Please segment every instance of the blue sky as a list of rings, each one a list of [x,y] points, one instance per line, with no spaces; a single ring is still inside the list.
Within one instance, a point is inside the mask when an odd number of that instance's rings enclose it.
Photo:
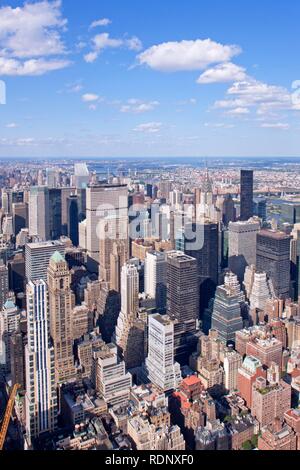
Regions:
[[[0,1],[0,79],[6,83],[6,105],[0,105],[0,156],[97,156],[101,157],[122,156],[295,156],[300,154],[300,85],[299,36],[300,2],[293,0],[244,0],[240,2],[233,0],[148,0],[98,0],[8,1]]]

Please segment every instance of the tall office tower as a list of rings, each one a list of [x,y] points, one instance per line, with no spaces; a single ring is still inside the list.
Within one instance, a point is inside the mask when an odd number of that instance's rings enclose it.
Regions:
[[[47,209],[49,214],[49,229],[50,235],[49,239],[54,240],[59,239],[62,234],[63,236],[62,229],[62,193],[60,188],[55,189],[54,187],[49,190],[49,205]]]
[[[128,263],[122,267],[121,282],[121,310],[119,315],[115,332],[115,341],[124,359],[127,369],[129,369],[140,366],[144,359],[144,347],[145,342],[144,333],[146,324],[138,319],[138,315],[139,301],[138,297],[139,293],[139,275],[137,267]]]
[[[115,203],[123,205],[123,208],[119,209],[106,211],[106,212],[98,222],[99,244],[99,260],[100,264],[99,269],[99,278],[109,284],[111,290],[120,291],[121,274],[121,270],[124,264],[128,261],[129,257],[128,221],[128,209],[124,208],[126,190],[122,189],[117,192],[122,195],[115,195]],[[116,199],[120,196],[120,200]]]
[[[146,195],[147,196],[145,197],[152,198],[153,194],[153,185],[151,184],[147,184],[146,187],[146,192],[145,190]]]
[[[231,194],[227,195],[226,194],[223,204],[223,223],[227,228],[229,224],[231,222],[235,222],[236,220],[236,210],[234,202]]]
[[[28,207],[27,203],[14,203],[12,213],[13,211],[13,217],[14,235],[17,236],[21,230],[28,227]]]
[[[293,238],[292,237],[291,244],[291,257],[290,255],[291,263],[291,279],[293,299],[297,301],[300,296],[300,224],[295,224],[293,230],[291,234]]]
[[[47,168],[46,171],[46,183],[48,188],[56,188],[57,184],[57,172],[55,168]]]
[[[5,215],[5,216],[2,223],[2,233],[5,240],[10,241],[11,238],[14,234],[13,220],[13,216],[7,215]]]
[[[243,329],[243,322],[241,314],[241,306],[244,299],[244,295],[240,289],[237,289],[237,278],[231,274],[225,276],[225,280],[224,285],[217,287],[215,298],[213,302],[212,321],[212,328],[218,332],[219,338],[222,342],[226,343],[235,341],[235,335],[236,331]]]
[[[104,184],[100,185],[90,185],[87,189],[86,214],[87,246],[88,266],[91,271],[98,272],[99,266],[99,259],[100,241],[110,237],[108,233],[102,230],[106,227],[104,220],[108,223],[111,218],[115,220],[115,224],[111,224],[114,228],[110,238],[125,241],[128,237],[128,192],[127,185],[117,184]]]
[[[252,170],[241,170],[241,204],[240,221],[246,221],[253,217],[253,190],[254,176]]]
[[[7,299],[9,291],[9,274],[7,266],[4,263],[2,259],[0,259],[0,310],[2,309]]]
[[[8,214],[10,213],[11,203],[11,194],[8,190],[4,190],[2,191],[1,200],[1,204],[4,214]]]
[[[212,181],[209,175],[208,168],[205,174],[204,180],[201,187],[200,202],[196,207],[196,222],[202,222],[207,219],[215,222],[215,208],[213,202],[213,188]]]
[[[175,358],[178,362],[186,364],[189,356],[193,350],[195,345],[194,340],[194,336],[197,330],[199,315],[199,292],[197,274],[197,260],[181,252],[169,252],[167,259],[167,313],[171,318],[176,320],[175,329]]]
[[[47,287],[45,281],[30,282],[27,286],[27,310],[28,332],[28,343],[25,348],[26,378],[26,394],[25,398],[26,418],[26,429],[28,441],[31,444],[33,440],[45,433],[55,431],[57,424],[57,399],[54,375],[55,363],[53,346],[51,346],[49,330],[49,317]]]
[[[105,401],[108,405],[117,405],[128,406],[128,403],[130,395],[130,389],[132,386],[132,377],[130,373],[126,371],[125,362],[120,359],[117,353],[117,347],[112,343],[110,344],[106,344],[99,350],[94,352],[92,370],[92,378],[95,388],[102,394]]]
[[[160,197],[167,200],[169,199],[169,195],[172,189],[172,182],[168,180],[162,180],[159,184],[160,193]]]
[[[225,388],[231,393],[235,392],[238,388],[237,383],[238,371],[242,364],[242,356],[233,350],[225,353],[224,362],[224,372],[225,384]]]
[[[219,267],[219,234],[218,225],[209,221],[206,221],[202,223],[187,226],[186,229],[190,232],[195,233],[195,240],[185,240],[185,253],[197,260],[197,274],[199,286],[200,304],[200,317],[202,318],[205,310],[208,306],[210,300],[214,297],[217,285],[218,285]],[[195,249],[189,249],[188,246],[193,241],[197,242],[197,238],[196,237],[201,237],[200,248],[198,247],[198,243]]]
[[[11,300],[7,300],[4,305],[0,313],[0,348],[5,349],[2,352],[1,356],[3,360],[3,364],[0,363],[0,369],[5,373],[9,373],[11,370],[11,345],[10,341],[11,335],[15,332],[19,331],[21,316],[19,308]]]
[[[169,197],[171,206],[173,209],[180,208],[183,202],[183,193],[177,189],[174,189],[174,190],[170,192]]]
[[[55,378],[56,384],[66,381],[74,377],[75,371],[73,353],[72,324],[72,311],[74,304],[73,294],[70,287],[71,281],[71,275],[66,261],[57,250],[51,257],[49,266],[47,283],[49,292],[50,331],[54,346],[55,358]]]
[[[29,202],[29,235],[34,237],[38,237],[42,241],[50,240],[49,210],[49,192],[48,188],[44,187],[32,187],[30,191]]]
[[[291,237],[282,232],[271,230],[261,230],[257,236],[257,254],[256,265],[257,269],[266,272],[273,284],[276,297],[283,299],[286,299],[290,297],[290,251]]]
[[[163,311],[166,307],[167,276],[167,258],[165,253],[152,251],[146,254],[145,267],[145,293],[156,301],[156,308]]]
[[[156,385],[162,390],[166,392],[177,388],[182,380],[180,366],[174,359],[174,322],[167,316],[166,316],[156,314],[149,317],[148,332],[148,356],[145,363],[145,369],[149,380]]]
[[[62,242],[58,241],[50,241],[48,242],[44,242],[32,243],[26,244],[25,249],[25,266],[26,276],[27,282],[41,279],[41,280],[47,281],[47,271],[49,264],[50,259],[53,254],[57,251],[63,256],[65,255],[65,246]]]
[[[275,294],[272,282],[268,277],[266,273],[257,271],[253,265],[246,268],[244,280],[244,284],[246,295],[250,303],[250,310],[254,309],[262,311],[266,311],[265,310],[268,300],[275,298]]]
[[[71,195],[68,199],[68,235],[72,242],[76,248],[79,244],[79,216],[78,197],[75,195]]]
[[[61,189],[60,187],[61,195],[61,234],[63,235],[67,235],[68,231],[68,225],[69,215],[68,208],[69,210],[68,200],[70,196],[75,194],[75,187],[62,187]]]
[[[257,235],[260,229],[260,222],[254,218],[247,221],[231,223],[229,225],[229,269],[236,274],[240,282],[242,283],[244,279],[245,270],[247,266],[256,265],[256,255]]]
[[[90,175],[89,176],[89,171],[86,164],[84,163],[75,163],[74,168],[75,181],[75,185],[77,189],[86,189],[89,183]]]

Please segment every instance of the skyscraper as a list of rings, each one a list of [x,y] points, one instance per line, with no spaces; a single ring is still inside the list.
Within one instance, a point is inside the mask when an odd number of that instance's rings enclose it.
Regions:
[[[156,300],[156,309],[165,309],[166,307],[167,265],[167,258],[165,253],[152,251],[146,254],[145,267],[145,293],[152,298]]]
[[[32,187],[30,191],[29,202],[29,235],[34,237],[38,237],[42,241],[46,241],[50,239],[50,231],[49,208],[49,191],[47,187]]]
[[[20,323],[21,316],[19,308],[15,305],[13,301],[7,300],[4,305],[0,313],[0,348],[4,348],[4,354],[2,353],[1,355],[4,360],[4,363],[2,368],[5,373],[9,373],[11,370],[11,345],[10,341],[11,335],[15,332],[19,331]]]
[[[71,195],[68,199],[67,206],[68,204],[68,235],[72,242],[76,248],[79,244],[79,216],[78,197],[75,195]]]
[[[73,294],[70,287],[71,281],[71,275],[67,263],[61,254],[57,251],[52,255],[48,269],[49,310],[50,316],[50,331],[54,346],[55,358],[55,380],[57,384],[68,380],[74,377],[75,371],[73,356],[72,321],[72,311],[74,304]]]
[[[240,220],[245,221],[249,220],[253,215],[253,170],[241,170],[241,203]]]
[[[148,356],[145,363],[145,368],[150,381],[164,391],[168,391],[177,388],[182,380],[180,366],[174,359],[174,322],[167,316],[166,316],[156,314],[149,317],[148,334]]]
[[[212,320],[212,328],[218,332],[219,338],[223,343],[234,342],[235,338],[235,333],[243,328],[243,322],[241,314],[241,305],[244,300],[244,296],[237,281],[237,277],[230,272],[225,278],[224,285],[217,287],[215,298],[213,303]]]
[[[245,270],[247,266],[256,265],[256,249],[257,235],[260,229],[260,222],[254,218],[247,221],[231,223],[229,225],[229,269],[236,274],[240,282],[242,283],[244,279]]]
[[[2,309],[7,299],[8,294],[9,290],[9,274],[7,266],[4,263],[2,259],[0,259],[0,310]]]
[[[290,297],[290,251],[291,237],[283,232],[272,230],[261,230],[257,236],[257,255],[256,266],[258,270],[266,272],[273,284],[275,295],[279,298],[286,299]]]
[[[179,362],[186,362],[189,355],[193,349],[193,338],[197,328],[199,316],[199,292],[197,274],[197,260],[181,252],[169,252],[167,259],[167,313],[173,319],[177,320],[175,326],[175,359]]]
[[[219,234],[218,225],[207,220],[200,223],[186,226],[187,231],[197,234],[200,234],[202,238],[202,244],[201,248],[193,249],[188,249],[187,247],[193,240],[185,240],[185,253],[190,256],[196,259],[197,263],[197,276],[199,285],[200,307],[200,316],[202,317],[205,310],[208,306],[210,300],[214,297],[217,285],[218,285],[219,267]]]
[[[54,350],[50,343],[49,326],[49,317],[47,291],[47,287],[44,281],[35,281],[34,283],[30,282],[27,286],[27,303],[28,325],[28,343],[25,349],[26,373],[26,395],[25,399],[26,413],[26,426],[27,438],[30,444],[34,439],[47,432],[52,432],[56,429],[57,423],[57,399],[54,375]]]
[[[99,260],[100,242],[104,240],[120,239],[124,241],[128,238],[128,192],[127,185],[117,184],[100,184],[98,185],[91,185],[87,188],[86,203],[86,224],[87,244],[88,266],[91,271],[98,272],[100,259]],[[113,231],[109,236],[105,229],[108,223],[107,230],[112,226]],[[114,224],[108,224],[110,218],[114,219]]]
[[[138,296],[139,294],[139,274],[136,266],[129,263],[122,267],[121,282],[121,311],[118,318],[115,334],[115,339],[121,353],[125,361],[126,367],[129,369],[140,366],[144,359],[144,344],[145,340],[144,336],[145,324],[139,320],[137,315],[139,306]]]
[[[25,263],[26,277],[28,283],[30,281],[41,280],[47,281],[47,271],[50,259],[53,254],[57,251],[64,256],[65,252],[65,246],[62,242],[58,241],[51,241],[47,242],[42,242],[32,243],[26,244],[25,249]]]

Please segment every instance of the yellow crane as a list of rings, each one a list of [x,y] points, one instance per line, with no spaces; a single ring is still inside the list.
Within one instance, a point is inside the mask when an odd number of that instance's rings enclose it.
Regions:
[[[15,384],[12,389],[6,408],[4,415],[4,418],[1,426],[0,435],[0,451],[4,449],[3,448],[5,441],[10,421],[11,417],[14,407],[15,399],[20,386],[19,384]]]

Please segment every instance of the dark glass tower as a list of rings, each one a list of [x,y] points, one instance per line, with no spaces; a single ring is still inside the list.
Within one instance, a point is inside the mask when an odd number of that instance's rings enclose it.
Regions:
[[[62,194],[61,189],[49,189],[49,214],[50,236],[50,240],[56,240],[60,238],[62,234]]]
[[[218,224],[207,221],[202,224],[193,224],[193,233],[199,233],[203,236],[202,248],[193,250],[187,248],[191,241],[185,241],[185,253],[190,256],[196,259],[197,263],[197,275],[199,288],[200,302],[200,318],[202,318],[204,311],[208,307],[210,300],[214,297],[218,281],[219,259],[218,255],[219,253],[219,235]],[[187,227],[189,233],[191,227]]]
[[[68,235],[71,240],[73,244],[76,248],[79,244],[79,218],[78,197],[75,195],[71,195],[68,199]]]
[[[253,170],[241,170],[241,206],[240,221],[246,221],[253,217]]]
[[[282,232],[270,230],[262,230],[257,236],[257,269],[266,272],[272,281],[276,296],[280,298],[285,299],[290,297],[290,253],[291,237]]]
[[[180,252],[170,252],[167,259],[167,312],[170,317],[175,320],[174,331],[174,336],[175,360],[183,364],[187,364],[189,356],[192,352],[197,343],[197,339],[195,335],[197,328],[197,322],[199,315],[199,294],[197,274],[197,260]]]

